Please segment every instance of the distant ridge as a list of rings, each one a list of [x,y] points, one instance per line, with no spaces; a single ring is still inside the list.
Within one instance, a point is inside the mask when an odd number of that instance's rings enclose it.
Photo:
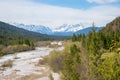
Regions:
[[[92,27],[87,27],[89,28],[85,28],[76,32],[75,34],[85,34],[85,35],[89,33],[92,29]],[[95,31],[98,32],[98,31],[103,29],[105,27],[95,27]]]

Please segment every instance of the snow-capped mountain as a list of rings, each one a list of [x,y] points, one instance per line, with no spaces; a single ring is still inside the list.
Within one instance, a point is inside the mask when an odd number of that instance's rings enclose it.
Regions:
[[[81,24],[64,24],[62,25],[57,28],[53,29],[53,32],[75,32],[80,30],[84,28],[83,27]]]
[[[73,33],[78,31],[82,29],[83,27],[82,28],[81,24],[64,24],[56,28],[52,29],[51,29],[48,27],[41,25],[28,25],[16,23],[13,23],[11,24],[17,27],[25,29],[31,31],[40,33],[45,34],[53,35],[60,32],[61,33]]]
[[[17,27],[25,29],[31,31],[40,33],[49,35],[62,36],[72,36],[75,32],[75,34],[79,34],[81,33],[84,34],[82,33],[86,34],[90,32],[88,31],[91,31],[92,27],[86,28],[82,28],[84,27],[80,24],[64,24],[60,26],[57,28],[52,29],[48,27],[41,25],[29,25],[14,23],[11,24]],[[103,28],[98,28],[98,30],[102,29]]]
[[[27,25],[23,24],[13,23],[12,25],[16,26],[17,27],[25,29],[31,31],[40,33],[45,34],[52,34],[53,33],[51,29],[48,27],[41,25]]]

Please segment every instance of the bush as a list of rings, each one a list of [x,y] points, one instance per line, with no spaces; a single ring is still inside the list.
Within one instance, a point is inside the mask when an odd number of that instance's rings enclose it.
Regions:
[[[55,50],[51,52],[48,56],[44,57],[44,58],[48,64],[49,64],[51,68],[54,72],[58,72],[62,70],[63,68],[64,54],[63,55],[62,51],[57,51]]]
[[[107,53],[102,55],[98,64],[97,71],[96,70],[97,76],[97,78],[95,79],[100,80],[120,80],[120,75],[119,77],[120,73],[120,63],[119,65],[120,59],[120,54],[118,54],[114,52],[115,53],[111,52],[113,53]]]

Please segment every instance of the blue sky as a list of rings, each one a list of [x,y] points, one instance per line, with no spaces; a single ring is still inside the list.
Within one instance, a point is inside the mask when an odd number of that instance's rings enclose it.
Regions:
[[[87,27],[91,26],[92,22],[95,22],[96,26],[104,26],[109,22],[115,18],[119,16],[120,16],[120,0],[0,0],[0,20],[6,22],[12,22],[28,24],[44,25],[50,27],[50,28],[54,28],[59,26],[63,24],[75,24],[80,23]]]
[[[99,6],[99,5],[113,5],[113,6],[117,6],[120,7],[120,0],[101,0],[101,1],[108,1],[104,3],[104,2],[103,3],[97,3],[97,0],[93,0],[94,2],[89,2],[90,0],[34,0],[34,2],[37,2],[37,3],[43,3],[43,4],[54,5],[54,6],[69,7],[69,8],[77,8],[77,9],[88,9],[88,8],[94,7],[94,6]],[[99,2],[100,0],[98,0]],[[112,1],[111,3],[110,1]],[[91,1],[93,1],[91,0]],[[96,1],[96,2],[95,2]]]
[[[50,5],[58,6],[67,7],[81,9],[87,9],[87,8],[97,5],[94,3],[90,3],[85,0],[33,0],[36,2]]]

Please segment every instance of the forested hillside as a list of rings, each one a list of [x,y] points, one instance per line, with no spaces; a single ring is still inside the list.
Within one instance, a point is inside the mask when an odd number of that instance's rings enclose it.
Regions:
[[[91,32],[87,35],[82,34],[78,35],[74,35],[72,38],[72,40],[65,43],[65,49],[62,51],[53,51],[50,55],[45,57],[45,59],[54,71],[60,73],[61,75],[62,80],[120,80],[120,17],[117,17],[116,19],[111,22],[107,24],[105,28],[98,32],[95,31],[94,23],[92,26],[94,26],[93,27]]]
[[[4,44],[7,45],[11,44],[15,44],[21,40],[25,39],[40,40],[47,40],[49,37],[46,35],[45,35],[38,33],[32,32],[19,28],[16,27],[3,22],[0,22],[0,44]]]
[[[106,26],[102,31],[106,32],[106,33],[110,32],[108,33],[112,32],[116,32],[116,33],[120,32],[120,17],[117,17],[116,19],[106,25]]]

